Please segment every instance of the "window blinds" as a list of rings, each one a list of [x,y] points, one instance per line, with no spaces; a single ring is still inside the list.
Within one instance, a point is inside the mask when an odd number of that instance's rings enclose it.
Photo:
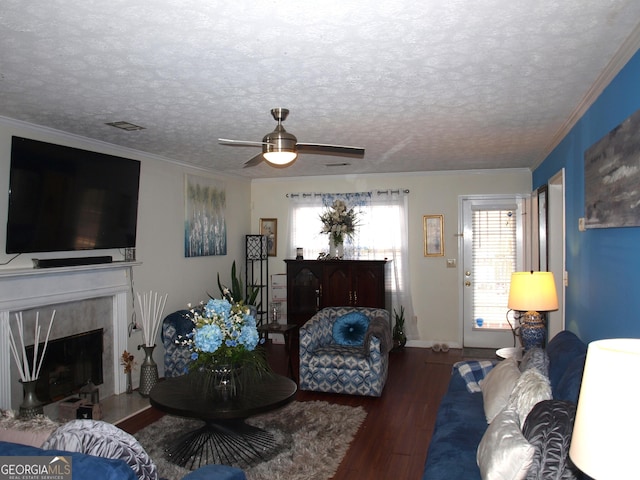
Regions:
[[[517,262],[516,227],[515,209],[493,209],[485,207],[472,209],[472,239],[473,291],[474,319],[482,319],[482,326],[477,321],[476,328],[485,328],[510,329],[509,324],[506,319],[508,297],[511,275],[516,269]]]

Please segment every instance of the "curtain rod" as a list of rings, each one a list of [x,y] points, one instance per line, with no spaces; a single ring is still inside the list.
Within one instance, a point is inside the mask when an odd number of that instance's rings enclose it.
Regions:
[[[369,193],[374,193],[378,195],[393,194],[397,194],[402,193],[407,194],[411,193],[409,189],[388,189],[386,190],[375,190]],[[285,193],[286,198],[291,198],[300,197],[305,198],[319,196],[325,195],[322,193]],[[340,193],[337,193],[333,195],[340,195]],[[367,191],[363,193],[368,193]]]

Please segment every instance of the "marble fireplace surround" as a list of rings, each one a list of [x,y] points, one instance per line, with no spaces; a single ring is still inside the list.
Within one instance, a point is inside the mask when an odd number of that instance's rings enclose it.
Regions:
[[[126,389],[125,376],[114,374],[120,370],[120,353],[127,348],[128,333],[127,304],[128,291],[131,287],[131,271],[132,263],[115,262],[108,264],[42,269],[0,270],[0,408],[12,408],[12,390],[21,389],[12,372],[15,363],[9,347],[9,336],[8,331],[10,324],[15,326],[15,317],[11,318],[14,312],[47,307],[93,299],[105,299],[111,302],[111,308],[103,309],[107,318],[102,319],[105,328],[104,351],[110,353],[110,358],[103,358],[105,373],[105,383],[101,389],[106,395],[123,393]],[[45,331],[51,316],[40,313],[40,323]],[[54,326],[65,320],[56,314]],[[27,320],[25,316],[25,331],[27,331]],[[95,327],[88,326],[85,331]]]

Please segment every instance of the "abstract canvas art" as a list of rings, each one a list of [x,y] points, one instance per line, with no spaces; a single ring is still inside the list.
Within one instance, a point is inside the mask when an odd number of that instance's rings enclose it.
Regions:
[[[224,183],[209,178],[190,175],[186,174],[185,182],[185,257],[191,257],[217,255],[227,255],[226,223],[225,215],[226,211],[226,191]]]
[[[585,177],[585,224],[587,228],[600,228],[640,226],[640,110],[638,110],[600,140],[585,151],[584,165]]]

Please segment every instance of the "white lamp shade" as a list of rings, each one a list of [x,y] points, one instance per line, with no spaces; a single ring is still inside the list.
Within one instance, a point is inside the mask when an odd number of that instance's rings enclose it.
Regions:
[[[544,272],[535,271],[531,272],[515,272],[512,274],[508,301],[508,308],[513,310],[522,311],[531,311],[544,312],[558,309],[558,302],[553,273],[549,272]]]
[[[289,164],[295,160],[297,156],[297,153],[293,151],[270,151],[262,153],[266,161],[272,164],[280,166]]]
[[[577,467],[589,476],[598,480],[618,480],[638,477],[638,451],[637,436],[640,429],[640,412],[637,407],[640,396],[640,384],[637,377],[637,369],[640,364],[640,339],[610,339],[596,341],[589,344],[577,409],[569,455]]]

